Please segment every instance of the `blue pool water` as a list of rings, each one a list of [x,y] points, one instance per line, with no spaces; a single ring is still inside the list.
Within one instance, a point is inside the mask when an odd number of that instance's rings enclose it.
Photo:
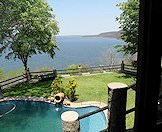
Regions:
[[[71,110],[78,112],[79,116],[84,114],[95,110],[99,108],[97,107],[92,106],[80,108],[73,109],[75,108],[67,108],[62,106],[58,106],[48,103],[44,102],[24,101],[6,101],[0,103],[0,113],[1,117],[0,118],[0,132],[62,132],[61,118],[61,114],[66,111]],[[105,129],[107,125],[105,116],[103,112],[99,112],[101,113],[98,113],[88,117],[81,120],[81,132],[98,132],[101,130]],[[11,110],[13,106],[17,106],[12,111],[6,114],[5,114],[7,110]]]

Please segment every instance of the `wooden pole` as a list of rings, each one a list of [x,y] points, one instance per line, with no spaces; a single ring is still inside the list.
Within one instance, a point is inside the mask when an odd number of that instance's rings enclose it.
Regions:
[[[124,70],[124,65],[125,67],[124,61],[122,61],[121,66],[121,72],[125,71]]]
[[[108,102],[109,100],[108,106],[109,110],[108,108],[108,132],[125,132],[126,130],[126,116],[125,118],[126,108],[127,92],[127,88],[129,87],[125,84],[117,82],[112,82],[114,83],[109,83],[108,86]]]
[[[80,130],[80,124],[78,118],[79,116],[77,112],[73,111],[68,111],[64,112],[61,116],[62,122],[62,128],[63,130],[61,131],[66,132],[79,132]]]
[[[1,86],[0,87],[0,99],[4,98],[3,97]]]

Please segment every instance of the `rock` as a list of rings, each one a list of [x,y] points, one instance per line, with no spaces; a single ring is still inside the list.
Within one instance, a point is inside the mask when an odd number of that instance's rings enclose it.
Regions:
[[[63,102],[63,105],[67,106],[71,106],[70,105],[71,102],[69,100],[65,99]]]
[[[49,97],[48,100],[51,100],[49,101],[54,102],[55,97],[54,99],[54,97]]]

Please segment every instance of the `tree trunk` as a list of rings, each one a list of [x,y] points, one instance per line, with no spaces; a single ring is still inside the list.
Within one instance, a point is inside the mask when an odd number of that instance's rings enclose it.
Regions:
[[[31,80],[31,77],[29,69],[27,65],[28,59],[28,54],[23,54],[19,53],[18,57],[22,62],[24,66],[25,70],[25,75],[27,83],[28,82]]]
[[[31,76],[29,68],[27,66],[27,62],[25,62],[24,64],[25,72],[26,80],[28,83],[31,79]]]

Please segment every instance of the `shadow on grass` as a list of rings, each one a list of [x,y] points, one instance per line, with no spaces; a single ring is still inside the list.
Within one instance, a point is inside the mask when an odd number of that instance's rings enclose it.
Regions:
[[[73,102],[77,101],[79,96],[77,93],[72,101]]]
[[[123,74],[119,76],[114,76],[117,78],[122,78],[126,79],[134,77],[134,76],[126,74]]]
[[[10,89],[4,90],[3,93],[4,97],[11,96],[9,97],[18,96],[30,96],[45,97],[49,97],[52,91],[52,89],[50,87],[52,81],[45,81],[41,82],[38,82],[30,84],[26,83],[23,83],[15,85],[16,86]]]
[[[14,87],[3,91],[3,96],[6,97],[24,96],[29,96],[42,97],[47,98],[51,96],[51,94],[52,90],[50,86],[52,82],[52,80],[47,80],[49,81],[41,81],[34,83],[31,84],[27,83],[23,83],[15,85]],[[78,100],[78,96],[79,96],[77,93],[73,99],[73,102]]]

